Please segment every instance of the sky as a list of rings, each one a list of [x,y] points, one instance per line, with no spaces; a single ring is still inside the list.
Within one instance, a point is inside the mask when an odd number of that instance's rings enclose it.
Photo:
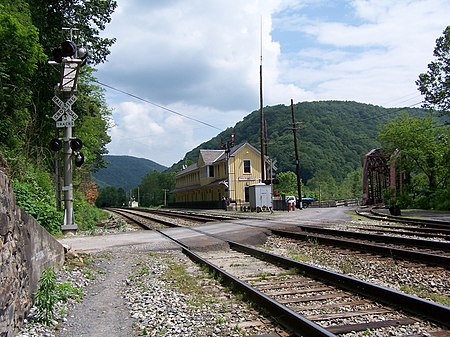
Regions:
[[[450,0],[174,0],[117,0],[118,6],[102,36],[117,39],[106,62],[98,66],[96,75],[100,83],[105,84],[105,98],[112,111],[113,122],[109,134],[112,140],[107,147],[110,155],[126,155],[149,159],[168,167],[182,159],[187,152],[235,124],[260,107],[260,67],[262,63],[263,105],[289,104],[292,98],[294,102],[328,100],[354,101],[388,107],[420,106],[422,98],[415,82],[432,60],[436,40],[450,23]]]

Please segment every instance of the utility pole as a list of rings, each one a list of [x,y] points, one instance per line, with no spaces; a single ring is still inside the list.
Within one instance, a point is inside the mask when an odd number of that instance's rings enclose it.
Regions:
[[[261,152],[261,182],[264,182],[266,178],[265,175],[265,139],[264,135],[265,131],[265,123],[263,105],[263,89],[262,62],[263,58],[262,53],[262,19],[261,17],[260,40],[260,76],[260,126],[261,130],[260,134]]]
[[[260,75],[260,125],[261,131],[260,135],[261,151],[261,182],[265,181],[265,140],[264,133],[265,135],[265,129],[263,103],[263,95],[262,74],[262,56],[261,54]]]
[[[170,190],[166,189],[163,189],[164,193],[164,207],[167,207],[167,192]]]
[[[52,117],[56,124],[57,129],[63,128],[63,138],[59,138],[59,132],[57,132],[57,137],[50,141],[50,148],[56,152],[63,149],[64,157],[63,159],[64,183],[62,187],[64,204],[64,220],[61,229],[64,233],[76,231],[79,228],[75,222],[73,210],[73,187],[72,180],[73,172],[72,159],[75,159],[75,166],[81,166],[84,162],[84,156],[80,151],[83,145],[81,140],[73,137],[73,128],[78,115],[71,109],[72,105],[78,98],[73,94],[77,91],[77,81],[80,69],[86,62],[87,52],[83,47],[73,42],[75,32],[80,30],[73,28],[63,28],[63,31],[69,31],[69,39],[62,42],[60,48],[53,49],[53,60],[48,64],[61,64],[61,80],[57,85],[55,91],[55,95],[52,100],[56,106],[57,110]],[[55,158],[55,172],[59,173],[59,163]],[[58,195],[60,194],[58,187]]]
[[[297,141],[297,136],[296,132],[298,128],[295,122],[294,115],[293,99],[291,99],[291,105],[292,123],[292,127],[294,139],[294,144],[296,163],[296,169],[297,185],[297,189],[299,200],[299,208],[302,209],[302,200],[301,187],[300,170]]]
[[[227,168],[228,184],[228,188],[226,200],[226,205],[227,207],[232,198],[231,190],[232,185],[231,182],[231,176],[230,169],[231,171],[230,160],[230,155],[231,149],[234,145],[235,140],[235,136],[233,132],[231,135],[231,140],[225,141],[227,142],[220,147],[225,148],[225,152],[227,161]]]

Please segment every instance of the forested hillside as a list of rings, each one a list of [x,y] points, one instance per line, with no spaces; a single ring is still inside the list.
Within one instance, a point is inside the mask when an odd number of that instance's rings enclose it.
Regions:
[[[379,126],[398,116],[403,112],[408,112],[416,116],[424,111],[420,109],[407,108],[399,109],[389,109],[377,106],[347,101],[318,101],[298,103],[294,105],[294,118],[298,127],[297,136],[299,147],[299,156],[301,176],[304,184],[308,184],[312,180],[324,180],[330,176],[338,183],[342,182],[348,174],[361,167],[363,157],[369,150],[381,146],[376,139]],[[268,142],[268,156],[276,161],[278,172],[295,171],[295,158],[292,125],[291,105],[265,106],[264,111],[267,126]],[[199,149],[219,149],[222,142],[231,139],[231,133],[234,132],[236,144],[247,141],[260,150],[260,111],[256,110],[247,116],[233,128],[230,128],[186,154],[184,160],[176,164],[172,169],[179,169],[180,164],[194,162],[198,155]]]
[[[129,191],[131,189],[136,187],[141,183],[142,177],[149,173],[154,171],[161,172],[168,168],[155,162],[147,159],[128,156],[106,155],[102,158],[106,162],[106,167],[101,169],[93,174],[94,179],[99,187],[113,186],[121,188],[125,191]]]
[[[98,194],[97,187],[91,182],[91,173],[103,165],[102,155],[107,153],[106,145],[111,141],[107,131],[109,127],[111,112],[106,103],[102,90],[95,82],[94,67],[105,61],[115,40],[99,35],[110,21],[117,4],[114,0],[70,1],[54,1],[26,0],[0,0],[0,96],[0,168],[11,178],[18,205],[32,216],[51,233],[59,233],[64,219],[63,203],[71,201],[71,197],[63,200],[62,180],[58,185],[61,191],[55,192],[55,171],[61,178],[64,153],[61,148],[48,146],[50,141],[63,142],[64,127],[58,127],[53,118],[55,111],[55,99],[62,101],[69,97],[61,90],[62,58],[55,57],[64,45],[70,47],[63,56],[72,57],[75,49],[88,50],[87,59],[80,63],[79,76],[75,76],[77,87],[75,103],[71,108],[76,117],[72,135],[82,141],[81,153],[77,153],[77,158],[83,158],[74,169],[70,187],[73,187],[74,217],[81,230],[95,227],[101,217],[108,216],[93,206]],[[81,39],[67,42],[73,37],[64,27],[76,27]],[[82,46],[74,43],[82,42]],[[70,190],[65,188],[64,193]],[[59,166],[61,170],[54,169]]]

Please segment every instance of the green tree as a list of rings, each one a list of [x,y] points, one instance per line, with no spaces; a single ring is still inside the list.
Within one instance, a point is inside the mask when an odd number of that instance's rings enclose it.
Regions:
[[[319,200],[333,200],[340,199],[341,197],[338,186],[336,182],[331,173],[331,172],[323,170],[319,170],[308,182],[303,190],[309,195],[314,197]]]
[[[411,177],[409,185],[406,189],[412,194],[425,196],[426,200],[431,200],[434,194],[439,190],[448,188],[449,176],[449,169],[448,164],[450,157],[450,150],[449,146],[450,134],[450,127],[445,125],[440,125],[435,118],[428,116],[421,118],[411,116],[407,114],[403,114],[386,125],[381,130],[379,134],[379,138],[387,155],[392,155],[397,148],[400,152],[400,160],[398,161],[398,168],[405,171],[407,176]],[[430,207],[422,202],[420,206],[425,207]]]
[[[279,185],[278,183],[277,187],[282,195],[290,195],[297,196],[297,177],[295,173],[291,171],[287,171],[289,172],[281,172],[276,175],[276,176],[279,181]]]
[[[107,186],[100,189],[99,195],[95,203],[97,207],[109,207],[118,206],[118,207],[122,206],[127,205],[126,194],[122,188],[118,188],[114,186]]]
[[[103,155],[107,154],[106,145],[111,141],[110,136],[106,133],[111,124],[111,111],[108,107],[104,95],[104,90],[97,85],[92,83],[96,80],[93,75],[94,69],[88,67],[82,75],[80,79],[79,89],[80,93],[78,97],[76,106],[73,110],[79,115],[75,130],[77,137],[83,140],[83,152],[86,157],[86,163],[82,167],[85,172],[88,173],[95,171],[102,167],[105,167],[105,163],[103,160]]]
[[[115,39],[100,37],[100,33],[111,20],[111,16],[117,5],[116,1],[110,0],[94,0],[90,1],[74,0],[27,0],[31,13],[32,22],[39,31],[39,40],[46,55],[51,55],[53,49],[59,46],[62,41],[69,38],[62,28],[66,27],[79,29],[80,43],[87,47],[89,54],[88,63],[94,65],[104,62]],[[37,64],[38,68],[32,79],[33,92],[32,105],[30,109],[30,124],[26,135],[30,142],[30,149],[28,155],[38,160],[46,159],[44,154],[46,153],[49,140],[54,136],[55,123],[51,117],[54,111],[54,105],[51,99],[55,93],[53,89],[60,79],[60,66],[50,66],[45,61]],[[83,81],[91,81],[89,66],[82,67],[82,73],[87,72],[88,76],[81,77],[79,81],[80,86],[76,96],[80,99],[73,106],[74,110],[80,116],[80,120],[76,122],[76,127],[80,127],[83,112],[78,108],[84,94]]]
[[[164,197],[166,194],[166,201],[168,202],[174,198],[168,193],[175,188],[175,173],[152,171],[143,177],[140,186],[139,184],[140,197],[140,201],[141,205],[146,207],[151,206],[158,206],[164,204]],[[163,191],[166,190],[166,193]]]
[[[29,107],[32,97],[32,78],[36,71],[38,62],[45,58],[39,42],[38,30],[31,23],[30,12],[26,3],[22,1],[14,1],[14,5],[10,1],[0,0],[0,7],[0,120],[0,146],[11,151],[22,148],[25,138],[25,133],[30,121],[29,112]]]
[[[444,114],[450,114],[450,26],[447,26],[443,33],[443,35],[436,40],[436,45],[434,51],[435,60],[428,64],[428,71],[419,75],[419,78],[416,82],[420,91],[425,97],[425,102],[423,106],[428,109],[439,111]]]
[[[349,172],[345,179],[340,185],[338,194],[340,199],[356,199],[361,198],[362,192],[362,167],[359,168],[353,171]]]

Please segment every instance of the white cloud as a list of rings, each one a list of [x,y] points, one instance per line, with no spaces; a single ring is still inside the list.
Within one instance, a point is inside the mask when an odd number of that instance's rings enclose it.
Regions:
[[[108,147],[111,154],[126,154],[148,158],[168,166],[182,158],[186,152],[234,124],[252,111],[259,109],[259,71],[262,36],[264,105],[289,104],[291,97],[296,101],[326,99],[354,100],[373,104],[388,105],[403,104],[399,97],[410,97],[407,104],[416,102],[410,100],[418,92],[414,82],[431,60],[436,39],[448,24],[449,0],[341,0],[336,2],[304,0],[217,0],[213,1],[151,0],[118,0],[119,6],[105,35],[117,38],[108,62],[100,66],[98,74],[100,81],[144,98],[192,118],[188,119],[174,113],[111,91],[107,95],[108,102],[115,107],[114,118],[117,126],[111,130],[112,142]]]

